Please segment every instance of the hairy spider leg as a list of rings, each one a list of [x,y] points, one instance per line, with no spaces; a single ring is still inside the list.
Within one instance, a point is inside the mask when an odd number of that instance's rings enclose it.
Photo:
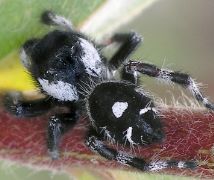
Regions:
[[[136,85],[140,85],[140,81],[139,76],[137,72],[138,71],[131,72],[129,73],[127,72],[125,67],[123,67],[121,71],[121,79],[124,80],[128,81]]]
[[[69,113],[57,114],[55,115],[50,117],[48,125],[47,138],[47,143],[48,151],[50,155],[53,160],[59,158],[59,143],[62,136],[64,134],[73,127],[74,127],[79,117],[75,111],[71,112],[73,113]]]
[[[56,14],[53,12],[48,10],[46,11],[45,11],[42,13],[41,20],[44,24],[49,25],[53,25],[58,26],[62,28],[64,28],[68,30],[72,30],[73,29],[73,25],[72,25],[71,21],[70,21],[64,17]]]
[[[115,34],[110,38],[109,43],[110,44],[114,42],[120,43],[121,45],[117,52],[115,53],[109,61],[109,64],[110,68],[116,69],[120,67],[122,63],[124,63],[129,56],[136,50],[137,46],[141,43],[142,39],[140,35],[135,32],[131,32],[129,33],[119,33]],[[127,80],[132,83],[137,84],[138,79],[137,74],[131,74],[126,72],[124,68],[123,68],[121,72],[121,77],[123,80]]]
[[[136,48],[140,43],[141,41],[142,40],[140,35],[139,35],[135,32],[131,32],[129,33],[120,33],[113,35],[113,36],[110,41],[112,42],[116,42],[121,43],[121,45],[119,49],[112,57],[109,62],[110,65],[116,68],[118,68],[129,56]]]
[[[164,80],[164,81],[168,82],[172,82],[180,85],[187,89],[188,89],[198,102],[202,103],[205,107],[211,110],[214,110],[214,104],[209,101],[208,98],[204,97],[199,88],[197,84],[192,77],[191,77],[187,74],[169,70],[163,69],[161,69],[154,65],[142,62],[133,61],[129,61],[125,66],[127,72],[132,72],[132,73],[136,71],[149,76]]]
[[[50,99],[46,98],[39,99],[35,100],[24,100],[22,94],[18,92],[13,92],[15,93],[8,93],[4,98],[4,105],[10,113],[17,116],[18,117],[33,117],[44,114],[45,113],[53,107],[52,103],[51,103]]]
[[[194,161],[186,161],[166,160],[162,160],[147,162],[141,158],[136,157],[131,155],[124,152],[118,151],[105,145],[102,140],[100,140],[96,135],[96,131],[95,133],[92,129],[89,133],[88,137],[86,139],[86,144],[92,151],[97,153],[109,160],[114,160],[122,164],[130,166],[138,169],[144,171],[157,171],[162,169],[171,168],[181,168],[179,169],[188,168],[193,169],[197,167],[197,163]]]

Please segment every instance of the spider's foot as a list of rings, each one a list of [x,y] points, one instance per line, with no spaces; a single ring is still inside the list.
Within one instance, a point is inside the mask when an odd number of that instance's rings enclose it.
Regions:
[[[4,106],[7,110],[8,111],[14,115],[18,117],[22,116],[23,109],[22,108],[21,102],[23,99],[23,97],[21,93],[19,92],[12,92],[7,94],[6,93],[6,97],[5,95],[3,102],[4,100]]]
[[[182,168],[185,168],[194,169],[198,167],[198,165],[197,161],[186,161],[183,166]],[[178,165],[178,167],[179,167],[179,166]]]
[[[51,156],[52,160],[56,160],[59,159],[59,151],[57,150],[50,150],[48,151],[50,158]]]
[[[47,10],[43,12],[41,16],[41,19],[42,23],[46,24],[47,25],[54,25],[59,26],[63,28],[70,29],[72,29],[72,24],[69,20],[62,16],[58,15],[53,12],[49,10]]]

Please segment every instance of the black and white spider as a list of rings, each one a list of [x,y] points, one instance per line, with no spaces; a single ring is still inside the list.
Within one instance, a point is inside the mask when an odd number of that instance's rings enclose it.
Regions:
[[[58,147],[61,136],[69,129],[73,127],[78,119],[80,114],[86,113],[91,123],[89,131],[86,139],[86,145],[93,151],[110,160],[115,160],[118,162],[143,170],[150,171],[173,167],[182,168],[194,168],[198,164],[194,161],[181,161],[171,160],[165,161],[147,162],[142,159],[121,151],[118,151],[104,143],[104,141],[108,142],[124,144],[131,146],[140,146],[160,141],[164,138],[164,134],[160,116],[152,100],[138,85],[138,77],[140,73],[153,77],[176,83],[190,90],[194,97],[206,107],[214,111],[214,105],[204,98],[195,82],[189,75],[181,73],[157,68],[156,66],[142,62],[132,61],[127,61],[128,56],[133,52],[141,41],[141,37],[136,33],[115,34],[108,43],[117,42],[121,44],[118,50],[109,61],[101,54],[100,47],[106,47],[104,43],[100,45],[96,44],[83,34],[74,30],[70,21],[49,11],[45,11],[40,18],[44,24],[57,26],[61,29],[50,32],[40,39],[31,39],[24,43],[20,54],[22,63],[29,72],[42,93],[47,96],[43,99],[32,101],[24,101],[19,94],[7,95],[5,105],[8,111],[20,117],[29,117],[43,114],[53,107],[58,105],[65,106],[70,109],[70,112],[58,114],[50,117],[47,132],[48,151],[52,159],[59,159],[59,152]],[[117,72],[120,72],[120,78],[116,77]]]

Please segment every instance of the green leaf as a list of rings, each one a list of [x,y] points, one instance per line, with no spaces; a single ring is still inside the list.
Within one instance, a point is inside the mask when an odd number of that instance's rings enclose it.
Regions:
[[[24,41],[30,38],[40,36],[46,32],[47,32],[49,28],[45,26],[40,23],[40,15],[43,10],[50,9],[71,19],[74,25],[78,25],[82,22],[106,0],[84,0],[78,1],[80,0],[45,0],[47,1],[39,0],[0,0],[0,22],[1,26],[0,31],[0,59],[10,53],[14,49],[19,48]]]

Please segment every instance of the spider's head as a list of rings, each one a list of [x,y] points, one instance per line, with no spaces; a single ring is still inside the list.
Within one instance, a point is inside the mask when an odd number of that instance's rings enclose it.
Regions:
[[[61,100],[66,101],[78,100],[77,85],[87,77],[85,76],[100,76],[102,69],[102,62],[100,57],[97,51],[91,42],[87,41],[84,37],[74,32],[57,31],[57,30],[48,34],[41,39],[36,39],[28,40],[23,46],[21,53],[21,59],[23,64],[32,75],[43,91],[57,99]]]

